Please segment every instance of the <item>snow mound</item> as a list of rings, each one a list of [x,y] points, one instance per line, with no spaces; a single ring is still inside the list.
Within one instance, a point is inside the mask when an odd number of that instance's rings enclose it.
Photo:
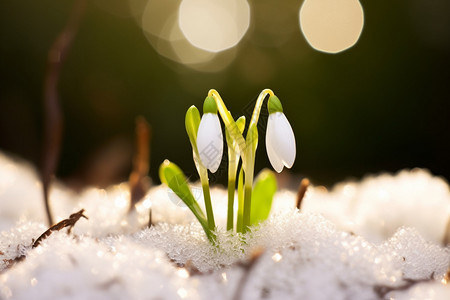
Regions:
[[[420,169],[404,170],[395,175],[389,174],[382,174],[378,176],[368,176],[360,182],[346,182],[338,184],[329,192],[322,188],[312,188],[307,193],[302,206],[305,212],[316,212],[320,213],[344,230],[349,230],[374,242],[382,242],[391,236],[402,226],[415,228],[428,240],[439,244],[443,239],[447,223],[450,219],[450,190],[448,184],[441,178],[432,176],[428,171]]]
[[[33,249],[33,242],[47,229],[40,183],[34,170],[27,164],[10,158],[0,153],[0,263],[0,299],[238,299],[426,299],[450,299],[449,277],[450,247],[441,247],[450,212],[450,191],[447,183],[423,170],[402,171],[395,175],[384,174],[365,178],[360,182],[346,182],[336,185],[330,192],[321,187],[309,187],[300,212],[295,207],[295,192],[282,190],[276,194],[270,218],[243,235],[225,231],[227,192],[220,188],[211,188],[213,206],[218,227],[216,246],[210,244],[201,227],[188,209],[175,203],[172,192],[163,186],[153,187],[129,214],[129,189],[127,184],[119,184],[106,189],[88,188],[80,193],[75,193],[60,183],[52,185],[50,199],[56,222],[83,208],[89,220],[79,219],[70,235],[66,229],[54,232]],[[193,184],[194,194],[202,206],[203,200],[199,187]],[[152,213],[152,226],[148,229],[150,208]],[[251,260],[253,253],[262,253]]]
[[[294,209],[287,212],[274,215],[257,229],[243,236],[222,232],[217,233],[219,247],[212,246],[203,235],[201,227],[194,223],[187,225],[162,224],[131,234],[99,238],[86,235],[69,235],[62,231],[53,233],[36,248],[30,248],[32,235],[42,229],[42,224],[24,223],[9,232],[3,232],[0,250],[6,259],[11,259],[15,255],[25,255],[24,259],[8,270],[4,264],[0,272],[0,298],[29,299],[47,299],[51,298],[66,299],[78,298],[121,299],[159,298],[164,299],[210,299],[229,299],[234,296],[244,278],[248,277],[242,291],[243,299],[269,299],[292,298],[321,299],[374,299],[380,296],[380,290],[391,289],[393,293],[405,293],[400,287],[412,279],[438,284],[423,285],[422,293],[431,293],[428,288],[450,296],[449,288],[442,289],[440,284],[450,264],[450,249],[426,242],[415,229],[402,228],[389,240],[378,246],[371,243],[359,236],[339,230],[329,221],[317,214],[301,213]],[[257,249],[263,249],[264,253],[255,263],[248,276],[242,262]]]
[[[101,241],[85,236],[72,237],[62,232],[55,232],[39,247],[32,249],[28,249],[25,260],[0,277],[0,298],[29,299],[135,299],[150,296],[156,298],[165,298],[172,299],[177,297],[177,290],[187,284],[175,276],[176,269],[163,252],[158,250],[140,246],[135,243],[131,244],[125,240],[108,245],[105,241]],[[189,291],[189,287],[184,290]]]

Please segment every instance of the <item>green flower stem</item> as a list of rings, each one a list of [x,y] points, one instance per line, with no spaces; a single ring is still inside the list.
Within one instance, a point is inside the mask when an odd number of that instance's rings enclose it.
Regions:
[[[246,185],[244,189],[244,206],[243,211],[244,209],[243,220],[243,232],[247,232],[249,228],[250,224],[251,208],[251,207],[252,187]]]
[[[235,178],[230,177],[228,181],[228,202],[227,221],[227,229],[228,231],[233,230],[234,224],[234,203],[235,185],[236,181]]]
[[[231,140],[227,131],[226,132],[227,141],[228,147],[228,163],[229,161],[228,168],[228,199],[227,222],[227,230],[233,230],[234,224],[234,197],[235,191],[236,175],[239,159],[239,155],[236,154],[230,144]]]
[[[202,186],[203,193],[205,204],[207,219],[209,230],[214,231],[215,231],[215,222],[214,217],[211,200],[208,176],[207,169],[203,167],[200,167],[200,171],[199,173]]]
[[[252,115],[252,116],[249,127],[253,125],[252,124],[256,126],[256,125],[258,121],[259,117],[263,102],[267,95],[272,96],[274,96],[274,94],[272,90],[270,89],[264,89],[260,94],[257,99]]]
[[[245,174],[244,203],[243,220],[243,231],[246,232],[251,224],[251,202],[254,172],[254,167],[257,144],[258,144],[258,137],[257,124],[262,106],[263,102],[267,95],[273,96],[274,95],[273,91],[269,89],[264,89],[260,94],[257,99],[252,115],[249,126],[246,139],[245,160],[247,163],[244,168]]]
[[[242,230],[246,232],[250,225],[252,188],[253,184],[254,168],[255,157],[258,141],[257,124],[262,106],[263,102],[267,95],[274,96],[273,90],[268,89],[264,89],[258,97],[252,114],[246,139],[245,141],[238,127],[219,94],[216,90],[212,89],[208,92],[208,96],[211,96],[215,99],[219,113],[231,137],[236,143],[237,147],[236,152],[240,153],[242,160],[242,168],[244,169],[245,175],[244,194]]]
[[[237,148],[235,152],[244,153],[246,144],[244,138],[241,133],[237,125],[224,103],[221,97],[217,91],[212,89],[208,92],[208,96],[212,96],[215,99],[219,113],[231,137],[236,142]],[[242,158],[243,165],[246,165],[246,163],[243,156],[241,154]]]
[[[252,188],[253,182],[254,171],[255,153],[253,145],[256,144],[252,141],[256,138],[257,140],[257,131],[256,127],[250,127],[247,134],[247,144],[246,151],[245,155],[248,162],[244,170],[245,174],[244,194],[243,217],[243,232],[248,231],[250,225],[251,207]],[[256,137],[254,136],[256,131]]]
[[[236,142],[232,139],[228,130],[225,130],[227,144],[228,146],[228,200],[227,223],[227,230],[233,230],[234,224],[234,197],[235,191],[236,175],[240,158],[240,153],[235,151],[236,147]],[[235,121],[241,135],[245,128],[245,116],[242,116]]]
[[[208,174],[207,170],[201,162],[196,142],[198,129],[201,120],[200,115],[198,110],[195,106],[191,106],[186,113],[185,119],[185,123],[186,131],[189,137],[190,142],[193,150],[193,157],[196,168],[199,175],[202,186],[205,203],[207,218],[208,227],[211,232],[214,232],[215,228],[215,224],[211,201],[210,191],[209,186]]]
[[[241,167],[241,169],[238,176],[238,211],[237,216],[236,231],[242,233],[243,231],[243,217],[244,203],[244,199],[243,176],[243,170]]]

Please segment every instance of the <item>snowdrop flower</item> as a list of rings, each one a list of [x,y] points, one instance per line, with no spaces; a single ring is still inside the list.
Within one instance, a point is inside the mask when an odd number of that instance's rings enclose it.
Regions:
[[[217,106],[214,98],[209,96],[205,100],[203,108],[203,113],[198,130],[197,137],[197,146],[200,158],[202,164],[213,173],[217,171],[221,161],[223,152],[223,137],[220,122],[217,113]]]
[[[295,160],[296,154],[296,144],[294,134],[291,126],[283,112],[280,100],[275,96],[271,96],[268,101],[268,105],[269,117],[267,125],[266,138],[266,148],[269,159],[274,169],[279,173],[281,172],[284,166],[291,168]]]

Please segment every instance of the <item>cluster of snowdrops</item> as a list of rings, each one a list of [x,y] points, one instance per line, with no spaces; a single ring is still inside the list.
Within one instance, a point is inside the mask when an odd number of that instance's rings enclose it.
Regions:
[[[258,131],[257,126],[263,103],[266,98],[269,115],[266,132],[266,148],[269,159],[273,167],[277,172],[281,172],[284,166],[291,168],[296,158],[296,145],[293,130],[285,115],[279,98],[269,89],[263,90],[258,97],[244,138],[246,120],[244,115],[235,120],[231,115],[218,92],[212,88],[204,101],[202,118],[196,106],[191,106],[186,113],[185,122],[186,129],[192,148],[194,162],[201,182],[205,204],[206,216],[192,193],[185,175],[177,165],[167,160],[161,164],[159,172],[160,179],[181,199],[197,218],[210,242],[214,244],[216,228],[209,187],[208,170],[214,174],[218,169],[222,160],[223,148],[223,137],[219,115],[225,126],[226,141],[228,149],[228,195],[227,230],[245,233],[250,226],[264,220],[268,217],[271,208],[272,198],[276,191],[276,180],[274,174],[270,171],[262,171],[254,182],[254,170],[255,156],[258,143]],[[238,193],[238,206],[236,222],[234,216],[234,210],[236,181]]]

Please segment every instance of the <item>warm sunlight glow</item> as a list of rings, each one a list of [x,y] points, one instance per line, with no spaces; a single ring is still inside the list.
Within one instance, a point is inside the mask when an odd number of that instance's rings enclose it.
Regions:
[[[201,49],[212,52],[219,52],[230,48],[236,45],[242,38],[248,29],[250,22],[250,9],[247,0],[182,0],[179,10],[179,24],[182,31],[188,41],[193,45]]]
[[[231,49],[220,54],[205,50],[195,46],[191,42],[187,40],[180,28],[179,21],[179,7],[182,0],[148,0],[147,4],[142,14],[141,25],[147,39],[154,49],[162,56],[192,69],[204,72],[217,72],[222,70],[228,66],[235,58],[235,52]]]
[[[300,27],[308,43],[316,50],[329,53],[337,53],[345,50],[353,46],[358,40],[363,28],[364,20],[364,15],[362,7],[358,0],[305,0],[300,10]]]

